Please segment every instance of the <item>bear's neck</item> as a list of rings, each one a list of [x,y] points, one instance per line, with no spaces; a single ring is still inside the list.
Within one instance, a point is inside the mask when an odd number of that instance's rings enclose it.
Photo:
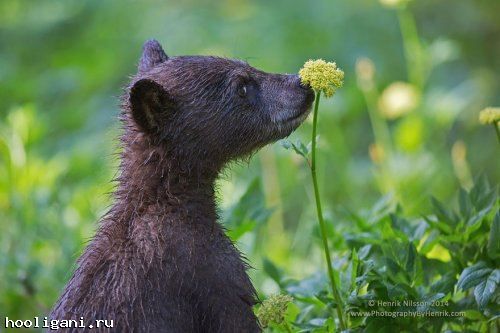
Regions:
[[[177,219],[181,218],[191,221],[201,221],[205,223],[212,223],[217,220],[214,185],[218,175],[218,169],[201,167],[199,163],[190,163],[184,159],[174,158],[164,148],[151,144],[145,140],[136,140],[124,145],[122,154],[121,172],[118,178],[119,184],[116,193],[117,204],[115,206],[122,214],[131,215],[133,221],[135,217],[147,214],[175,214]]]

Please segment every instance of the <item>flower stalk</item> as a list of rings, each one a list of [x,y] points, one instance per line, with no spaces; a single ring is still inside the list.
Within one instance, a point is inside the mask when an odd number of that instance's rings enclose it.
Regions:
[[[334,299],[336,303],[336,308],[339,325],[341,331],[346,330],[346,323],[344,319],[344,315],[343,302],[339,291],[339,287],[336,281],[331,259],[328,241],[326,224],[323,217],[321,201],[317,177],[316,160],[317,134],[318,114],[319,104],[322,92],[326,98],[333,96],[338,88],[342,86],[344,77],[344,72],[337,67],[335,63],[329,62],[320,59],[318,60],[311,60],[307,61],[299,72],[302,83],[310,86],[315,91],[315,99],[313,115],[313,123],[311,147],[311,159],[309,166],[312,178],[314,190],[316,209],[327,267],[328,274]]]
[[[329,278],[333,295],[337,305],[337,313],[340,329],[343,331],[346,327],[343,312],[343,302],[340,295],[338,286],[335,277],[331,259],[327,235],[326,225],[323,217],[321,201],[319,192],[319,188],[317,179],[316,166],[317,123],[318,115],[318,110],[321,93],[320,91],[315,91],[315,100],[313,116],[312,144],[310,169],[313,182],[317,215],[321,231],[321,234]]]

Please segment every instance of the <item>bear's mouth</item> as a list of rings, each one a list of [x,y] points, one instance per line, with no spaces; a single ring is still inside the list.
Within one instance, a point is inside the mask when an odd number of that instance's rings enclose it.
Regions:
[[[284,137],[289,135],[303,123],[310,113],[315,96],[314,91],[309,88],[301,88],[298,94],[293,94],[291,99],[287,99],[287,105],[281,105],[282,109],[280,113],[278,110],[278,116],[273,121],[277,126],[277,132],[280,137]]]
[[[299,112],[297,112],[290,117],[286,119],[285,118],[285,122],[293,122],[298,121],[302,122],[309,115],[311,108],[310,104],[309,106],[300,109]]]
[[[284,122],[287,123],[294,123],[298,122],[299,124],[303,122],[307,117],[310,113],[315,96],[313,91],[311,89],[307,89],[307,94],[304,101],[301,106],[296,109],[296,112],[292,113],[292,115],[286,118]]]
[[[307,94],[304,103],[298,108],[298,112],[294,112],[291,116],[285,119],[285,122],[297,122],[302,123],[307,117],[311,111],[312,104],[314,100],[314,93],[311,89],[307,89]]]

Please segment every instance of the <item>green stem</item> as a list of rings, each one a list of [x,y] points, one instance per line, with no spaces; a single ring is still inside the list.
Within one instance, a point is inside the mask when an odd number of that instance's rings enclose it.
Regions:
[[[288,323],[289,322],[284,321],[284,327],[286,331],[286,332],[290,333],[294,333],[293,332]]]
[[[379,162],[380,164],[380,172],[381,178],[379,186],[384,194],[390,192],[396,192],[396,184],[391,174],[389,163],[393,149],[393,145],[391,140],[390,131],[386,120],[381,117],[377,108],[377,102],[379,95],[375,88],[373,87],[367,89],[363,89],[364,96],[366,101],[367,108],[376,147],[381,149],[383,153]]]
[[[500,144],[500,130],[499,128],[500,124],[500,120],[499,122],[493,123],[493,125],[496,131],[497,137]]]
[[[379,145],[383,150],[387,158],[383,160],[386,160],[391,154],[393,149],[391,140],[390,131],[387,122],[380,115],[377,109],[377,98],[378,100],[377,92],[372,89],[372,90],[365,92],[365,99],[367,102],[368,109],[368,113],[372,127],[375,143]]]
[[[333,269],[330,254],[326,230],[326,226],[323,217],[316,171],[316,139],[317,127],[318,109],[321,93],[320,91],[315,91],[315,101],[313,117],[312,143],[311,158],[311,163],[310,168],[313,182],[316,206],[317,214],[320,226],[323,244],[329,277],[334,298],[337,304],[337,313],[339,321],[339,326],[342,331],[346,329],[343,313],[343,303],[336,283]]]
[[[398,18],[402,35],[406,62],[409,77],[409,81],[414,84],[419,88],[422,89],[424,84],[425,74],[423,54],[422,48],[415,21],[411,13],[406,6],[398,9]]]

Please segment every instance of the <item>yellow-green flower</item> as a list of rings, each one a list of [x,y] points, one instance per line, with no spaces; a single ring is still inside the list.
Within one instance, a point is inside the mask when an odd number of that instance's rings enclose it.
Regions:
[[[279,325],[283,323],[288,306],[289,303],[293,301],[292,297],[288,295],[276,294],[263,301],[260,307],[257,312],[257,316],[261,325],[265,328],[271,324],[275,324]]]
[[[483,124],[495,124],[499,122],[500,122],[500,107],[490,107],[483,109],[480,113],[479,117],[479,121]]]
[[[306,62],[299,72],[299,74],[302,83],[308,85],[317,92],[323,92],[326,97],[330,97],[334,95],[335,91],[343,85],[344,73],[341,69],[338,68],[335,62],[327,62],[321,59],[316,60],[310,60]]]

